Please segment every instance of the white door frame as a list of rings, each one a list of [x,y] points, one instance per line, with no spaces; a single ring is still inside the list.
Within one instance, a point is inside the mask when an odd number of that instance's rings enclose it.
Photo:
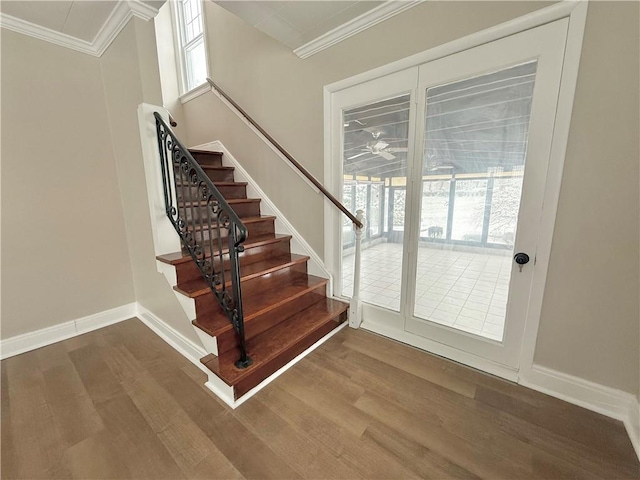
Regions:
[[[456,53],[563,18],[569,18],[569,26],[554,128],[544,199],[544,205],[550,207],[543,210],[539,230],[539,238],[536,256],[536,268],[533,278],[526,325],[524,331],[519,370],[514,370],[481,358],[426,339],[416,343],[416,336],[411,334],[397,335],[397,331],[385,331],[384,327],[367,323],[366,310],[363,310],[363,327],[405,342],[404,336],[410,335],[413,343],[429,351],[514,381],[525,382],[530,375],[532,369],[545,286],[567,144],[588,5],[586,0],[578,1],[567,0],[485,30],[461,38],[389,64],[329,85],[324,87],[325,175],[324,182],[331,191],[337,183],[337,175],[332,166],[332,154],[337,140],[331,134],[331,95],[340,90]],[[325,201],[325,266],[335,265],[337,252],[332,248],[337,234],[332,205]]]

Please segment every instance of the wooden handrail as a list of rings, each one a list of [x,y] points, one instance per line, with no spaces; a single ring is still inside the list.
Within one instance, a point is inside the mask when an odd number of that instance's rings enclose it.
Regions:
[[[237,110],[246,118],[249,123],[253,126],[287,159],[314,185],[340,210],[360,229],[363,228],[363,224],[338,200],[309,172],[297,161],[247,113],[230,97],[208,77],[207,79],[208,83]]]

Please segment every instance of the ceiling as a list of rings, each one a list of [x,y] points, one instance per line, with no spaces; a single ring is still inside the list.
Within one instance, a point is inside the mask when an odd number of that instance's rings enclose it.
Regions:
[[[56,32],[61,33],[91,43],[96,37],[121,1],[83,0],[62,1],[58,0],[38,1],[27,1],[1,0],[0,5],[0,12],[4,14]],[[158,9],[165,1],[143,1],[148,5]]]
[[[358,0],[350,1],[237,1],[214,1],[219,5],[241,18],[247,23],[291,48],[295,49],[360,16],[386,3],[382,1]]]
[[[213,1],[238,16],[252,26],[274,38],[290,48],[301,58],[305,58],[418,4],[423,0],[394,0],[376,1],[372,0],[274,1]],[[99,57],[132,15],[146,20],[152,19],[167,0],[0,0],[0,26],[24,34]]]

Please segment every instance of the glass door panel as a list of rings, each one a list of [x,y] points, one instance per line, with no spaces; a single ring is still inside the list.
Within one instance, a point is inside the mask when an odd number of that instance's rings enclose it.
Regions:
[[[400,287],[402,275],[402,268],[407,176],[407,157],[409,137],[410,95],[406,94],[343,110],[343,203],[355,207],[352,211],[364,210],[365,228],[363,234],[361,265],[361,298],[364,302],[394,311],[400,311]],[[354,237],[350,222],[343,224],[342,249],[342,295],[350,297],[353,289]]]
[[[426,92],[426,110],[423,155],[421,219],[417,260],[414,313],[417,317],[497,341],[503,338],[512,255],[520,204],[537,62],[533,61],[490,73],[428,88]]]

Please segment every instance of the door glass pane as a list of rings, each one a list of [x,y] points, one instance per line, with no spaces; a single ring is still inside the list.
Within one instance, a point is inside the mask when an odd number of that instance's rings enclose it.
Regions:
[[[365,302],[399,312],[406,188],[407,180],[406,175],[410,96],[404,95],[343,111],[343,171],[344,177],[343,203],[348,206],[353,204],[350,195],[355,195],[354,208],[364,210],[365,228],[363,235],[361,265],[361,299]],[[342,295],[350,297],[353,291],[354,237],[351,222],[344,224],[342,242]],[[354,186],[354,193],[349,193],[346,188],[348,184]]]
[[[495,72],[427,89],[420,234],[414,312],[417,317],[498,341],[503,338],[511,265],[522,187],[532,98],[537,65],[535,61]]]

